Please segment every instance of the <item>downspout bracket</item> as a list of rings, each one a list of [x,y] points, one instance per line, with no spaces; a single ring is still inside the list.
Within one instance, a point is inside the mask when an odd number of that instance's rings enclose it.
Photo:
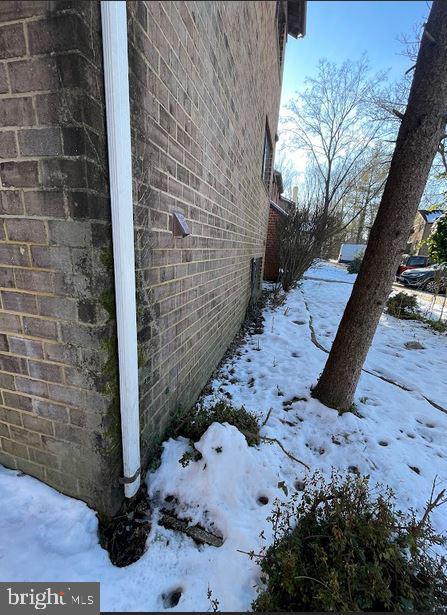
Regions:
[[[134,482],[140,476],[141,472],[141,465],[134,474],[130,477],[125,476],[118,479],[120,484],[130,484]]]

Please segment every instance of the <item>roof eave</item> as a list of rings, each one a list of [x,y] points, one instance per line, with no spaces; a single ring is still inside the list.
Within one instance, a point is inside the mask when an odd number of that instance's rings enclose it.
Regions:
[[[306,30],[307,0],[287,0],[287,29],[289,35],[295,38],[300,38],[305,36]]]

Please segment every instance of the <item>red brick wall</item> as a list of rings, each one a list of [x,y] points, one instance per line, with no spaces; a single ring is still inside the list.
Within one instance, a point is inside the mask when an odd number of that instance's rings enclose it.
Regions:
[[[280,213],[271,206],[270,206],[269,211],[268,226],[264,268],[264,279],[268,281],[275,282],[278,280],[279,270],[279,258],[278,235],[278,225],[282,217]]]

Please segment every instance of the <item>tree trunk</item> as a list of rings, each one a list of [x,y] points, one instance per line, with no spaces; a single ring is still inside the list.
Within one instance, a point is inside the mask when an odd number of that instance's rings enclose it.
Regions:
[[[447,1],[435,0],[422,38],[407,107],[401,123],[388,177],[376,219],[373,226],[361,268],[342,319],[324,370],[312,394],[327,406],[346,410],[351,406],[361,371],[394,279],[399,260],[403,252],[427,179],[435,155],[444,132],[447,117]]]
[[[357,233],[355,243],[360,244],[362,243],[364,229],[366,213],[366,206],[362,211],[359,218]]]

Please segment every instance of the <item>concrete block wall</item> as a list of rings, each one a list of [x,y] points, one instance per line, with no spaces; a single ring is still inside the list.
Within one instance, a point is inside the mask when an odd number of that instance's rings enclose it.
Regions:
[[[121,490],[117,482],[120,460],[117,396],[110,219],[105,148],[102,61],[99,4],[91,2],[59,1],[0,2],[0,416],[0,464],[27,472],[66,493],[81,498],[99,510],[110,512],[116,508]]]
[[[243,321],[250,294],[251,258],[264,256],[269,205],[268,190],[261,178],[265,127],[267,121],[273,144],[277,126],[281,80],[274,2],[153,2],[128,2],[128,20],[133,128],[134,168],[138,168],[134,192],[139,317],[140,389],[143,451],[150,454],[174,414],[192,405]],[[172,212],[183,212],[192,232],[187,238],[174,237],[172,231]]]

